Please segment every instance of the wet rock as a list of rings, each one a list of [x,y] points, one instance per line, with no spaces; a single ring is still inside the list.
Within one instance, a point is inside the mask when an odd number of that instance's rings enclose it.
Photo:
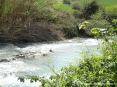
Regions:
[[[6,59],[1,59],[0,62],[10,62],[10,60]]]
[[[17,79],[21,82],[25,82],[25,81],[24,77],[20,77]]]
[[[16,60],[16,58],[12,58],[12,60]]]
[[[50,48],[49,52],[53,52],[52,48],[51,50]]]
[[[21,58],[25,59],[26,56],[22,54],[15,55],[16,58]]]
[[[47,54],[42,54],[42,56],[47,56]]]

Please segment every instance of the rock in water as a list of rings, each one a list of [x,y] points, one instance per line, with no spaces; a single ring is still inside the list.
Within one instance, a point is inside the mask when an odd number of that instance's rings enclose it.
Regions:
[[[26,56],[22,54],[15,55],[16,58],[20,58],[25,59]]]
[[[42,56],[47,56],[47,54],[43,54]]]
[[[51,50],[50,48],[49,52],[53,52],[52,48]]]
[[[0,62],[10,62],[10,60],[6,59],[1,59]]]

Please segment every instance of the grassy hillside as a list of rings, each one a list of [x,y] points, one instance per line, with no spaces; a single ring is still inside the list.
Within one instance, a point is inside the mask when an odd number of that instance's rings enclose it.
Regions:
[[[117,0],[97,0],[97,1],[105,10],[107,14],[115,16],[117,15]]]
[[[98,3],[105,7],[116,5],[117,5],[117,0],[97,0]]]

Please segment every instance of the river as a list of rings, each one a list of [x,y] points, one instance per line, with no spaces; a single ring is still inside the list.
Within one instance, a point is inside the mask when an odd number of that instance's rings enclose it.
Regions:
[[[31,76],[49,76],[54,73],[53,72],[52,69],[55,69],[57,73],[63,67],[68,66],[71,64],[78,64],[78,63],[81,59],[81,53],[84,51],[89,51],[90,53],[99,52],[98,48],[99,44],[97,40],[96,39],[86,38],[76,38],[69,40],[61,41],[46,43],[36,43],[24,44],[26,45],[19,44],[18,46],[11,44],[0,44],[0,61],[1,59],[0,66],[0,86],[5,87],[38,87],[39,83],[30,83],[29,80],[28,80],[23,83],[18,80],[18,77],[24,76],[22,77]]]

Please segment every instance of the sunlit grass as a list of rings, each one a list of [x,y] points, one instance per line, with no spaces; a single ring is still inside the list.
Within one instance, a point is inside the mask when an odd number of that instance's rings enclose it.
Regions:
[[[98,3],[104,7],[113,6],[113,5],[117,5],[117,0],[97,0]]]
[[[72,12],[71,13],[74,11],[71,6],[60,3],[58,3],[54,5],[54,8],[59,11],[66,12],[70,12],[68,13]]]
[[[113,5],[113,6],[106,7],[105,9],[107,14],[117,15],[117,5]]]
[[[117,15],[117,0],[97,0],[98,4],[105,9],[106,13],[110,15]]]

